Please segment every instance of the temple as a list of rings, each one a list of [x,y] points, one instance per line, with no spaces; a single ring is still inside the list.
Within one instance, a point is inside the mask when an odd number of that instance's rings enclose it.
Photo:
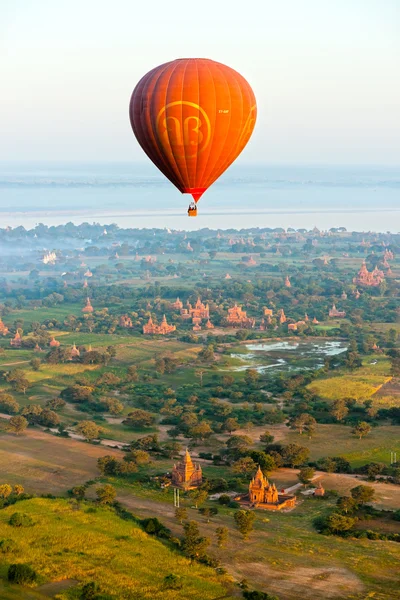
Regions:
[[[8,334],[9,330],[5,325],[0,316],[0,335],[6,336]]]
[[[235,303],[234,307],[228,309],[228,315],[226,318],[227,323],[235,327],[249,328],[253,328],[255,324],[255,319],[248,317],[246,311],[244,311]]]
[[[376,287],[380,285],[384,279],[384,273],[375,266],[374,270],[370,272],[367,269],[365,261],[363,261],[362,265],[357,275],[353,280],[353,283],[358,285],[372,287]]]
[[[239,501],[241,504],[256,508],[267,510],[280,510],[284,508],[293,508],[296,503],[296,496],[282,493],[280,494],[276,488],[275,484],[271,484],[263,474],[261,469],[259,466],[256,474],[250,482],[248,494],[243,496],[236,497],[235,500]]]
[[[80,356],[80,350],[76,347],[75,343],[74,343],[71,349],[70,354],[70,360],[81,357]]]
[[[183,308],[183,304],[181,300],[180,300],[178,296],[175,302],[171,304],[171,307],[174,309],[181,310]]]
[[[172,332],[176,330],[176,326],[168,324],[165,315],[164,315],[160,325],[154,323],[151,317],[149,317],[148,323],[143,326],[143,334],[148,335],[165,335]]]
[[[194,465],[191,457],[187,449],[186,449],[184,457],[181,461],[174,465],[172,472],[172,486],[185,490],[189,490],[198,487],[202,484],[202,470],[200,465]]]
[[[245,261],[246,266],[255,266],[257,264],[256,262],[251,255],[250,255],[246,262]]]
[[[329,317],[334,318],[343,318],[346,316],[346,312],[337,310],[336,306],[334,303],[329,311]]]
[[[92,313],[94,309],[93,308],[92,306],[89,298],[87,298],[86,303],[86,305],[82,308],[82,312],[85,313]]]
[[[13,339],[10,340],[10,345],[13,347],[21,347],[22,342],[22,338],[20,333],[17,331]]]
[[[181,308],[180,313],[183,319],[188,319],[193,318],[192,319],[209,319],[209,307],[208,302],[206,305],[202,303],[200,298],[198,298],[194,307],[188,302],[187,303],[186,308]]]
[[[122,315],[119,320],[119,326],[123,328],[132,328],[133,326],[132,319],[127,315]]]

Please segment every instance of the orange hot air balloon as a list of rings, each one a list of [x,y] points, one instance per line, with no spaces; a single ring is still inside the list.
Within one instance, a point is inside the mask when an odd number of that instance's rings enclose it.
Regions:
[[[143,150],[164,175],[183,193],[191,194],[196,204],[202,195],[234,161],[249,141],[255,125],[257,110],[255,96],[249,84],[239,73],[227,66],[210,59],[178,59],[161,65],[148,72],[139,82],[133,91],[130,103],[130,119],[133,131]],[[197,205],[192,203],[188,211],[189,216],[197,216]]]

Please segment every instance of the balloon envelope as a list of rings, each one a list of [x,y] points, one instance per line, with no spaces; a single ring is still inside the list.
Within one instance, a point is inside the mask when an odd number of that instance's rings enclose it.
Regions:
[[[239,73],[227,66],[210,59],[180,59],[158,66],[145,75],[139,82],[133,92],[130,104],[130,119],[133,131],[141,147],[156,166],[182,193],[190,193],[196,202],[207,189],[234,161],[249,141],[255,125],[257,110],[255,96],[249,84]]]

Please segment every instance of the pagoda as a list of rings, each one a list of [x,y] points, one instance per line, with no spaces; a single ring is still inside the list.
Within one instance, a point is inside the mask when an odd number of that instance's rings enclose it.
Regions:
[[[0,335],[6,336],[7,335],[9,331],[8,329],[5,325],[0,316]]]
[[[52,348],[58,347],[60,346],[60,342],[53,337],[50,342],[49,345]]]
[[[353,280],[353,283],[359,285],[369,287],[376,287],[380,285],[384,279],[384,274],[376,265],[373,271],[369,272],[366,266],[365,259],[357,275]]]
[[[75,343],[74,343],[71,350],[70,355],[70,360],[72,360],[75,358],[81,357],[80,356],[80,352],[78,348],[77,348]]]
[[[253,508],[268,510],[280,510],[284,508],[293,508],[296,504],[296,496],[278,492],[275,484],[271,484],[264,475],[260,467],[259,466],[256,473],[249,484],[248,494],[243,496],[236,497],[235,500],[246,506]]]
[[[22,339],[21,335],[18,330],[17,331],[13,339],[10,340],[10,345],[13,347],[21,347],[22,343]]]
[[[263,310],[264,316],[271,316],[272,318],[273,314],[273,310],[269,308],[265,307],[264,308]]]
[[[209,319],[209,304],[204,305],[199,296],[194,307],[188,301],[185,308],[180,308],[180,313],[183,319],[188,319],[192,318],[194,324],[196,324],[194,319]]]
[[[284,283],[285,287],[289,288],[291,287],[291,283],[289,278],[290,277],[286,276],[285,281]]]
[[[347,298],[347,294],[343,289],[342,295],[341,293],[341,298],[342,300],[346,300]]]
[[[185,491],[199,487],[202,483],[202,470],[200,465],[195,465],[192,460],[187,448],[184,457],[181,461],[174,465],[171,476],[172,476],[172,486],[185,490]]]
[[[334,318],[343,318],[346,316],[346,312],[337,310],[336,306],[334,303],[329,311],[329,317]]]
[[[287,319],[283,309],[281,309],[280,312],[279,320],[281,324],[285,323]]]
[[[226,273],[225,278],[227,280],[228,280],[232,278],[230,274],[228,273]]]
[[[85,279],[83,284],[83,288],[85,289],[88,288],[88,283],[86,279]]]
[[[205,325],[205,328],[211,330],[209,329],[214,329],[214,326],[209,319],[208,319]]]
[[[123,328],[132,328],[133,326],[132,319],[127,315],[122,315],[119,320],[119,326]]]
[[[315,316],[312,321],[313,324],[318,324],[319,322]]]
[[[246,266],[255,266],[257,263],[256,262],[251,255],[250,255],[247,261],[245,262]]]
[[[183,308],[183,304],[179,297],[177,297],[175,302],[171,304],[171,307],[174,309],[181,310]]]
[[[88,269],[84,274],[85,277],[92,277],[93,275],[93,273]]]
[[[162,321],[160,325],[154,323],[151,317],[149,317],[148,323],[143,326],[143,335],[165,335],[172,332],[176,330],[176,326],[168,324],[164,314]]]
[[[92,306],[89,298],[87,298],[86,303],[86,305],[82,308],[82,312],[85,313],[92,313],[94,309],[93,308]]]
[[[235,327],[249,328],[253,328],[255,325],[255,319],[248,317],[246,311],[244,311],[235,303],[234,307],[228,309],[228,315],[226,319],[227,323]]]

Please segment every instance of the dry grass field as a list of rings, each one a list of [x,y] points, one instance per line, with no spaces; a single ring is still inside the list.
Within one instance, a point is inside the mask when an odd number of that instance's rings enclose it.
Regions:
[[[65,494],[67,490],[99,475],[97,467],[97,459],[106,454],[119,454],[118,451],[66,438],[57,437],[38,430],[30,429],[18,436],[0,430],[0,481],[12,484],[21,483],[29,493],[52,493],[56,495]]]

